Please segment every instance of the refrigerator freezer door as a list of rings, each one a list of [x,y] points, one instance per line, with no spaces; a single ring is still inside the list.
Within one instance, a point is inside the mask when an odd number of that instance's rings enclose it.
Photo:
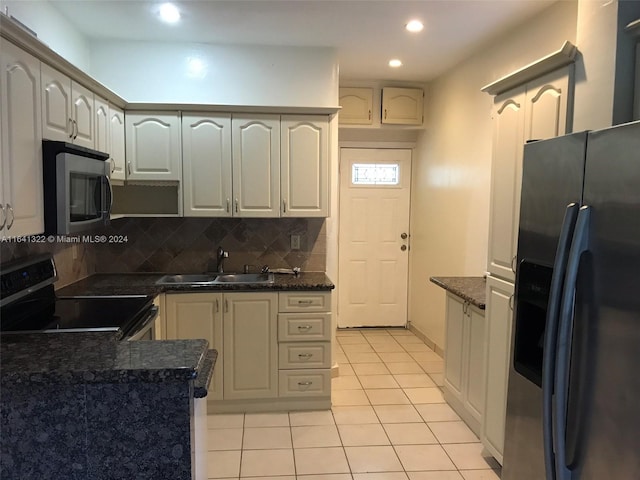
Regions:
[[[584,204],[591,207],[589,251],[581,261],[576,292],[567,428],[567,460],[571,467],[573,480],[634,479],[640,478],[640,377],[638,373],[640,359],[640,121],[590,133],[585,175]]]
[[[544,285],[539,274],[547,269],[547,296],[555,254],[567,206],[572,203],[581,204],[587,134],[583,132],[527,144],[524,149],[523,174],[518,249],[518,268],[516,278],[516,296],[511,348],[502,480],[540,480],[545,478],[543,439],[543,398],[540,383],[543,354],[543,334],[545,330],[546,302],[532,302],[530,293]],[[516,337],[525,338],[532,334],[536,336],[533,342],[520,342],[521,348],[527,348],[528,352],[516,352]],[[518,367],[525,375],[517,371],[514,365],[517,359],[522,357],[522,353],[526,359],[525,368]],[[534,369],[527,369],[526,364],[533,365]],[[534,268],[522,268],[524,264]],[[534,303],[543,303],[535,308]]]

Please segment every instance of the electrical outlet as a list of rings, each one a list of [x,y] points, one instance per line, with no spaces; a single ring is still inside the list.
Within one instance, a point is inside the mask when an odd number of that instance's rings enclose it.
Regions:
[[[291,235],[291,249],[294,250],[300,250],[301,246],[300,245],[301,238],[300,240],[300,235]]]

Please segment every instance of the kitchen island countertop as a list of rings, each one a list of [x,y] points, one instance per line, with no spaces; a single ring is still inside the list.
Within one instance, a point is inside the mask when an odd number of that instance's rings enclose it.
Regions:
[[[485,310],[486,284],[486,277],[430,277],[430,281],[453,294],[458,296],[482,310]]]

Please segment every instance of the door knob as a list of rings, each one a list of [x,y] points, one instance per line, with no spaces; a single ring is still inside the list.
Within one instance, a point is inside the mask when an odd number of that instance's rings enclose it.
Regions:
[[[401,235],[401,239],[403,239],[403,240],[408,238],[408,237],[407,233],[402,233]]]
[[[399,248],[403,251],[406,251],[407,250],[407,246],[405,245],[403,245]]]

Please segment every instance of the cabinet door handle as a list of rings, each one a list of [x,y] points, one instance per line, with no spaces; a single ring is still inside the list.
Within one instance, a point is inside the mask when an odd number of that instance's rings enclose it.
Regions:
[[[313,328],[311,325],[299,325],[298,328],[299,330],[303,330],[307,331]]]
[[[313,303],[313,301],[311,300],[299,300],[296,302],[300,305],[309,305]]]
[[[74,131],[74,122],[72,118],[69,118],[68,121],[68,127],[69,133],[68,135],[70,139],[73,139]]]
[[[368,120],[371,120],[372,118],[372,111],[373,110],[369,109],[368,114]]]
[[[4,205],[0,205],[0,210],[2,213],[2,222],[0,225],[0,230],[4,229],[7,220],[7,216],[6,214]]]
[[[387,119],[387,109],[384,109],[384,119]]]
[[[215,304],[215,310],[217,314],[219,311],[219,301],[220,300],[216,299]]]
[[[115,161],[112,157],[110,160],[111,170],[111,176],[114,173],[116,168]]]
[[[238,213],[239,211],[239,202],[237,198],[235,200],[235,212]]]
[[[229,213],[230,211],[230,200],[228,197],[226,200],[226,212]]]
[[[512,294],[509,298],[509,307],[513,312],[514,308],[514,295]]]
[[[303,382],[298,382],[298,385],[301,386],[309,386],[313,384],[313,382],[311,381],[307,381]]]
[[[74,130],[74,134],[73,139],[75,140],[77,138],[78,134],[78,125],[76,120],[73,120]]]
[[[310,358],[314,355],[310,353],[304,353],[302,354],[298,354],[298,357],[303,358]]]
[[[286,213],[286,199],[283,199],[283,213]]]
[[[228,301],[226,298],[224,301],[224,309],[225,313],[228,313],[229,311],[229,306]]]
[[[14,211],[12,206],[8,203],[7,202],[6,207],[11,214],[11,220],[8,224],[6,228],[8,229],[6,230],[10,230],[14,223],[15,217]],[[7,216],[7,221],[8,219],[8,214]]]
[[[518,256],[513,256],[511,262],[511,269],[514,274],[516,273],[517,257]]]
[[[132,174],[131,161],[127,161],[127,172],[129,176]]]

